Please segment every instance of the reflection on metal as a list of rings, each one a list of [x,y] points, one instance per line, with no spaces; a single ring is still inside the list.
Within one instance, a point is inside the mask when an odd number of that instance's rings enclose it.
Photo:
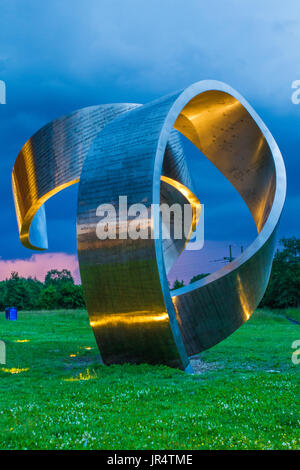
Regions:
[[[99,106],[84,109],[46,125],[25,144],[18,157],[13,170],[13,188],[21,241],[27,248],[47,249],[46,221],[43,203],[51,196],[65,187],[80,180],[79,187],[77,225],[78,254],[83,287],[90,320],[104,363],[162,363],[189,370],[189,356],[214,345],[228,336],[248,319],[260,301],[267,285],[274,251],[275,235],[285,198],[286,184],[284,164],[279,150],[271,134],[252,108],[235,90],[218,81],[201,81],[182,91],[143,106],[126,104]],[[237,258],[215,273],[194,283],[170,293],[166,274],[188,241],[171,239],[166,244],[162,238],[161,220],[152,219],[151,205],[163,202],[184,204],[189,201],[193,209],[192,232],[199,217],[201,188],[195,176],[191,182],[186,158],[180,143],[180,133],[188,138],[227,178],[245,201],[256,224],[258,235],[255,241]],[[128,205],[142,203],[149,209],[141,224],[154,232],[154,239],[98,239],[96,235],[97,216],[96,209],[100,204],[111,203],[119,210],[119,195],[128,196]],[[122,215],[117,228],[118,235],[125,229]]]
[[[185,241],[185,245],[187,244],[195,230],[200,218],[201,212],[201,204],[199,200],[193,193],[190,189],[185,186],[177,181],[171,178],[161,175],[161,182],[164,182],[174,187],[178,191],[186,198],[192,209],[192,222],[189,233]]]
[[[39,250],[48,249],[45,212],[43,204],[52,196],[71,185],[79,182],[83,161],[93,140],[102,128],[121,113],[128,111],[139,105],[129,104],[113,104],[84,108],[69,115],[55,120],[44,126],[26,142],[18,156],[13,169],[12,178],[12,184],[21,243],[28,248]]]

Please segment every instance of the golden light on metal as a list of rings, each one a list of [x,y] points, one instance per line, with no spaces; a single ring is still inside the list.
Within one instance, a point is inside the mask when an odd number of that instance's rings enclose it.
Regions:
[[[77,243],[81,277],[89,317],[103,361],[107,364],[130,362],[162,363],[189,370],[189,356],[211,347],[228,336],[249,318],[263,296],[269,278],[276,239],[276,231],[285,199],[286,183],[285,169],[278,146],[263,122],[243,97],[225,83],[209,80],[198,82],[184,90],[167,96],[146,105],[124,104],[97,106],[81,110],[48,124],[34,135],[21,150],[13,170],[13,189],[21,241],[25,246],[36,249],[47,249],[46,217],[43,204],[50,197],[66,187],[79,181],[77,220]],[[226,177],[246,203],[256,225],[258,236],[250,246],[236,259],[215,273],[173,292],[169,290],[167,273],[189,240],[199,221],[201,207],[198,197],[202,188],[196,175],[190,175],[187,159],[181,144],[180,133],[190,140]],[[128,195],[128,204],[145,204],[148,214],[140,224],[154,232],[154,236],[147,239],[123,239],[122,234],[128,230],[128,223],[121,220],[117,226],[117,239],[100,240],[96,233],[98,218],[96,214],[99,204],[112,204],[119,210],[119,195]],[[154,219],[150,208],[161,203],[191,204],[193,216],[189,236],[178,241],[173,237],[166,241],[162,239],[160,218]]]
[[[191,190],[179,182],[173,179],[166,176],[162,175],[160,180],[172,186],[184,196],[192,207],[192,221],[189,233],[186,239],[185,244],[182,249],[184,248],[190,239],[195,230],[200,219],[201,211],[201,204],[199,200]]]
[[[102,318],[98,320],[91,320],[89,324],[93,327],[104,327],[110,324],[125,325],[131,325],[135,323],[140,324],[150,323],[155,322],[163,322],[168,321],[168,312],[149,314],[149,311],[145,311],[143,315],[139,310],[138,312],[134,312],[115,315],[111,316],[113,317]]]

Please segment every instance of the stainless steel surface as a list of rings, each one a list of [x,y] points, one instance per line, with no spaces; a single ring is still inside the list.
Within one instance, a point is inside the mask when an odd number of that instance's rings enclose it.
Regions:
[[[45,210],[43,204],[52,196],[63,189],[79,181],[82,165],[87,152],[93,140],[101,129],[110,121],[122,113],[134,108],[138,104],[126,104],[122,103],[87,107],[57,119],[45,125],[25,143],[18,156],[14,165],[12,176],[13,193],[21,242],[28,248],[39,250],[47,249],[48,245]]]
[[[285,170],[280,152],[272,136],[250,105],[234,90],[221,82],[201,81],[180,92],[169,95],[146,105],[112,105],[113,112],[105,119],[106,111],[97,106],[103,118],[76,123],[77,134],[70,133],[67,119],[58,120],[60,132],[53,132],[51,123],[30,139],[21,151],[14,168],[13,183],[21,240],[26,247],[46,247],[44,213],[38,210],[49,196],[80,179],[77,224],[78,253],[83,287],[91,324],[103,359],[105,363],[137,362],[162,363],[185,369],[189,367],[189,356],[208,348],[225,338],[249,318],[261,299],[268,281],[274,249],[276,231],[285,198],[286,184]],[[246,203],[257,227],[258,236],[242,255],[217,272],[193,284],[170,293],[166,273],[186,243],[186,239],[163,242],[161,235],[161,221],[152,218],[150,207],[163,201],[184,203],[193,201],[193,192],[201,201],[201,187],[192,187],[187,163],[180,144],[179,132],[191,140],[234,186]],[[128,205],[143,203],[149,208],[141,224],[157,235],[156,239],[123,239],[122,235],[128,230],[128,223],[123,220],[117,225],[117,239],[99,240],[96,234],[97,222],[96,209],[101,204],[112,203],[118,210],[120,194],[128,196]],[[29,229],[32,219],[36,233],[29,242]],[[191,192],[180,192],[180,184]]]

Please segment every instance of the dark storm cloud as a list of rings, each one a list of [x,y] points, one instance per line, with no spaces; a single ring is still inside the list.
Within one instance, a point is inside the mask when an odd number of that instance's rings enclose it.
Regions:
[[[282,2],[275,0],[239,0],[200,2],[196,0],[185,2],[177,0],[168,1],[114,0],[107,1],[89,0],[71,0],[44,2],[36,0],[1,0],[0,5],[0,79],[5,80],[7,87],[7,105],[0,105],[0,205],[2,218],[1,257],[5,259],[30,256],[29,252],[21,246],[18,240],[10,183],[11,170],[18,151],[27,139],[46,122],[80,107],[107,102],[146,102],[202,79],[211,78],[226,81],[247,98],[264,120],[278,142],[286,162],[288,177],[288,198],[280,230],[281,235],[300,235],[299,219],[295,214],[299,206],[298,163],[300,107],[291,103],[291,82],[300,78],[299,44],[300,40],[300,5],[298,0]],[[60,209],[62,198],[49,203],[49,227],[53,231],[54,222],[59,229],[51,237],[51,251],[75,252],[75,231],[73,227],[76,201],[75,191]],[[237,220],[244,209],[238,202],[226,202],[231,193],[226,185],[212,184],[218,180],[212,174],[210,183],[204,178],[203,185],[215,188],[210,193],[210,203],[221,201],[218,221],[213,208],[207,216],[213,240],[217,240],[212,227],[224,241],[230,238],[230,233],[221,233],[218,227],[227,226],[231,213]],[[73,236],[72,243],[68,243],[62,233]],[[239,238],[246,236],[245,229],[240,228]],[[235,221],[231,228],[237,229]]]

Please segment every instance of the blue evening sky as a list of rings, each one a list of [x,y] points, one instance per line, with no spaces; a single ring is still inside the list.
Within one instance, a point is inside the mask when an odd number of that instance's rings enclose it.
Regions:
[[[50,120],[79,108],[96,104],[115,102],[147,102],[203,79],[215,79],[224,81],[239,91],[251,104],[269,128],[280,147],[287,168],[288,188],[287,199],[279,232],[280,236],[300,236],[299,207],[300,203],[299,178],[300,106],[292,103],[292,82],[300,78],[300,0],[212,0],[205,2],[198,0],[52,0],[48,2],[36,0],[0,0],[0,79],[7,83],[7,104],[0,106],[0,206],[1,210],[0,261],[30,258],[33,254],[19,243],[11,186],[11,172],[16,157],[23,144],[33,133]],[[240,244],[248,245],[255,235],[247,210],[223,177],[204,158],[194,164],[194,177],[199,177],[204,186],[200,199],[205,205],[207,247],[211,248],[206,261],[225,255],[228,243],[233,243],[237,254]],[[76,212],[76,188],[70,188],[46,204],[50,252],[76,254],[75,220]],[[207,270],[204,265],[196,267],[185,276]]]

